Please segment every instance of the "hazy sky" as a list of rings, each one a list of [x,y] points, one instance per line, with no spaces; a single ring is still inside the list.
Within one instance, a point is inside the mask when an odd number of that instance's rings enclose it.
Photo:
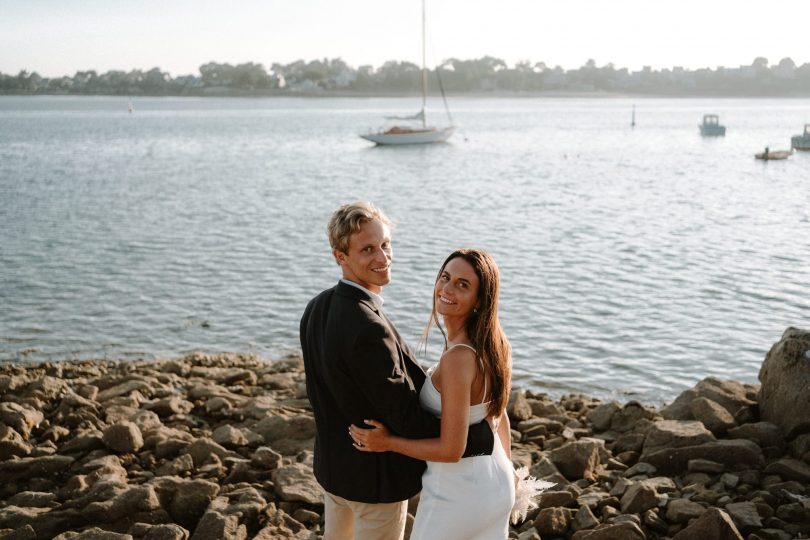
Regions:
[[[46,76],[73,75],[77,70],[146,69],[157,66],[173,75],[196,73],[201,64],[211,61],[226,63],[259,62],[268,67],[271,63],[339,56],[355,67],[366,63],[378,66],[388,59],[419,61],[420,0],[148,0],[124,2],[119,0],[0,0],[0,72],[16,74],[22,68]],[[609,62],[636,70],[647,64],[657,69],[679,65],[688,68],[749,65],[756,56],[765,56],[772,64],[789,55],[798,65],[810,61],[810,0],[771,0],[763,3],[737,0],[496,0],[428,0],[428,23],[433,52],[428,55],[429,65],[450,57],[466,59],[490,55],[506,60],[510,65],[522,59],[575,69],[592,57],[600,66]]]

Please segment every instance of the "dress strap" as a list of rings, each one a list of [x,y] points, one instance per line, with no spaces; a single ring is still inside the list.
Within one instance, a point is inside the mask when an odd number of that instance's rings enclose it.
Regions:
[[[473,351],[478,359],[484,381],[484,385],[482,399],[481,404],[485,403],[486,398],[487,394],[487,380],[486,373],[484,367],[483,362],[479,356],[478,358],[477,352],[474,347],[463,343],[458,343],[448,348],[445,352],[453,349],[459,346],[465,347]]]

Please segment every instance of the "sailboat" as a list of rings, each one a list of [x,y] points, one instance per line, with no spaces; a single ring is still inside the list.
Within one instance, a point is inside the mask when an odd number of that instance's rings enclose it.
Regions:
[[[421,87],[422,106],[420,111],[411,117],[393,117],[402,120],[414,120],[421,121],[421,126],[396,126],[375,132],[360,134],[362,138],[380,145],[422,144],[444,142],[452,135],[455,129],[452,125],[440,128],[428,126],[426,116],[427,87],[428,85],[426,63],[425,30],[425,0],[422,0],[422,54]]]

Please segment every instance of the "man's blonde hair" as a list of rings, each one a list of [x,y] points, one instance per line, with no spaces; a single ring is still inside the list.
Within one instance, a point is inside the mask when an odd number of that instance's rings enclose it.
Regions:
[[[331,248],[344,253],[348,253],[350,236],[358,231],[363,224],[375,220],[392,227],[391,221],[381,210],[371,203],[366,201],[358,201],[340,207],[331,217],[327,227],[328,235]]]

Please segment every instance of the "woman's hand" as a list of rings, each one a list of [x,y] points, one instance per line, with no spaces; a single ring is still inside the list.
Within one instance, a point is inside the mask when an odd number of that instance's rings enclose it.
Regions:
[[[360,451],[371,452],[383,452],[391,450],[391,444],[392,434],[384,424],[374,420],[364,420],[365,424],[375,426],[367,429],[351,425],[349,428],[349,433],[353,440],[353,446]]]

